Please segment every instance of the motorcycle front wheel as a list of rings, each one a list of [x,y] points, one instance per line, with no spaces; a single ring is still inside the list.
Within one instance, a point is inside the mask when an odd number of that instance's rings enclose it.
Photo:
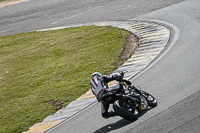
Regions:
[[[154,98],[156,97],[154,97],[150,94],[144,91],[141,91],[142,94],[145,98],[147,102],[150,107],[156,107],[157,105],[157,100]]]

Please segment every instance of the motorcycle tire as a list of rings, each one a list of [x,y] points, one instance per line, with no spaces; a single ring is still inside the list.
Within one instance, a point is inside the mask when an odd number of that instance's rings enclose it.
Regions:
[[[137,120],[140,116],[146,112],[145,109],[142,114],[138,112],[132,113],[130,113],[130,112],[123,109],[120,104],[122,101],[120,100],[118,100],[114,102],[113,107],[114,110],[116,114],[127,120],[133,121]]]
[[[150,94],[144,91],[142,91],[142,94],[145,98],[147,102],[150,107],[156,107],[157,105],[157,100],[154,98],[156,97],[154,97]]]

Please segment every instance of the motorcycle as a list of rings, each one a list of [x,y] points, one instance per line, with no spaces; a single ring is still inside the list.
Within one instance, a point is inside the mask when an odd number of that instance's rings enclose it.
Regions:
[[[123,99],[119,99],[113,102],[113,108],[115,112],[115,113],[125,119],[133,121],[136,120],[148,111],[149,107],[151,107],[153,108],[157,106],[157,102],[155,98],[150,94],[147,92],[137,88],[134,86],[132,86],[130,81],[126,80],[123,79],[125,72],[120,72],[121,76],[117,81],[123,86],[121,90],[114,95],[117,96],[122,96],[126,97]]]

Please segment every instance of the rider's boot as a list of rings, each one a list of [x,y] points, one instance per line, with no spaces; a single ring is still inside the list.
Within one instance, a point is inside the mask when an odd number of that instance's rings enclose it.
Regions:
[[[116,113],[112,111],[110,112],[108,112],[102,113],[102,117],[105,119],[109,119],[108,118],[116,116]]]

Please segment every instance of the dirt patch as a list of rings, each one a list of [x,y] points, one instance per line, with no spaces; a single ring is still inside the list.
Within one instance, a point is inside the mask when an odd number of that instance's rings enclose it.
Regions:
[[[61,109],[65,106],[63,106],[64,102],[63,101],[55,100],[51,101],[48,102],[48,103],[54,106],[56,110]]]
[[[126,42],[124,46],[124,50],[122,52],[120,56],[120,58],[117,63],[113,64],[117,67],[111,71],[106,73],[108,75],[110,74],[120,66],[132,56],[137,48],[139,43],[138,44],[139,40],[138,37],[135,35],[131,33],[130,36],[129,34],[126,40]]]

